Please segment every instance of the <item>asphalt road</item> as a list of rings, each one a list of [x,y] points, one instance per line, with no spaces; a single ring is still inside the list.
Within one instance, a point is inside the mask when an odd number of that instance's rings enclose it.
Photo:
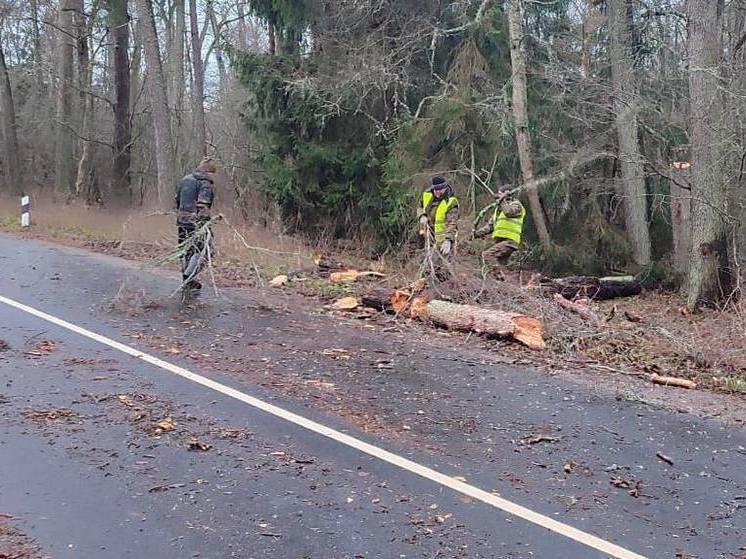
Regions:
[[[395,332],[357,326],[295,307],[291,299],[268,306],[259,294],[231,292],[210,296],[186,310],[170,297],[177,280],[111,258],[0,235],[0,295],[142,351],[232,388],[453,478],[457,484],[440,483],[319,434],[170,371],[0,302],[0,422],[0,512],[14,516],[16,526],[53,558],[103,558],[136,557],[345,558],[450,557],[586,559],[613,556],[584,541],[585,533],[647,558],[741,559],[746,551],[746,436],[743,429],[630,401],[603,397],[586,387],[533,371],[487,364],[437,344],[425,347]],[[574,539],[561,529],[549,529],[457,490],[463,482],[584,532]]]

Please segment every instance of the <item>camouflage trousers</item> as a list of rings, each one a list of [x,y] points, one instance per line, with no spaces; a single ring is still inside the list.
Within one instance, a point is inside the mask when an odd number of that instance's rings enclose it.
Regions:
[[[484,251],[482,253],[482,261],[485,267],[491,271],[495,272],[499,272],[499,268],[506,265],[510,257],[519,247],[512,241],[507,240],[503,240],[496,243]]]

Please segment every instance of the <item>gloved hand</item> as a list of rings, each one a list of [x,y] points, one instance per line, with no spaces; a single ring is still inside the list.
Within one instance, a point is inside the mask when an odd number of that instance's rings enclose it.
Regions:
[[[424,236],[427,234],[428,228],[428,219],[426,215],[423,215],[419,218],[418,233],[420,236]]]
[[[448,240],[443,241],[443,242],[440,247],[440,252],[443,256],[447,256],[451,253],[452,249],[452,241],[447,239]]]

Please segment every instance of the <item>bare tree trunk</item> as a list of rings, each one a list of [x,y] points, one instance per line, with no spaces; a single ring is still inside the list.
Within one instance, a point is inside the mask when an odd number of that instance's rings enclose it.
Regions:
[[[619,147],[619,155],[624,202],[626,231],[631,245],[635,263],[640,266],[646,266],[650,263],[651,251],[647,213],[647,200],[643,160],[640,150],[638,135],[638,108],[639,104],[633,62],[630,51],[628,22],[629,0],[608,0],[610,40],[609,49],[611,66],[613,103]]]
[[[272,57],[279,53],[278,52],[277,43],[277,39],[276,26],[271,20],[268,24],[269,53]]]
[[[75,29],[76,41],[77,79],[79,102],[79,122],[82,122],[86,103],[87,92],[86,77],[91,55],[88,42],[89,35],[88,30],[87,20],[84,9],[84,0],[75,0],[75,4],[73,16],[73,24]]]
[[[146,125],[142,116],[138,111],[143,99],[146,95],[146,88],[143,80],[142,61],[143,54],[142,39],[142,30],[143,24],[142,20],[138,20],[136,24],[131,29],[131,40],[132,46],[130,68],[130,95],[129,104],[131,133],[134,138],[142,136]],[[132,140],[131,144],[132,150],[130,168],[131,189],[133,193],[133,201],[142,206],[146,192],[145,178],[143,169],[147,169],[150,165],[149,161],[143,161],[148,157],[152,158],[152,151],[148,150],[147,154],[142,142],[136,143]]]
[[[507,0],[508,16],[512,70],[512,87],[513,91],[512,102],[512,109],[518,150],[523,179],[528,197],[533,220],[542,246],[547,247],[551,245],[551,241],[537,187],[535,183],[531,156],[530,137],[528,123],[526,57],[522,19],[521,0]]]
[[[78,41],[79,63],[86,63],[82,74],[79,78],[79,90],[83,97],[81,124],[80,153],[75,184],[72,195],[77,197],[83,195],[87,204],[94,204],[100,202],[100,194],[96,189],[94,183],[94,170],[92,164],[92,149],[94,98],[91,92],[94,64],[92,37],[93,24],[97,17],[99,1],[94,0],[89,18],[82,13],[82,1],[79,7],[81,9],[76,27],[78,35]]]
[[[222,46],[220,31],[220,27],[215,13],[213,0],[207,0],[207,10],[215,40],[214,47],[215,58],[218,68],[219,76],[220,92],[222,93],[226,91],[227,83],[227,75]]]
[[[238,34],[239,46],[244,49],[248,43],[248,37],[246,20],[246,16],[244,6],[242,1],[237,2],[238,19]]]
[[[142,21],[138,21],[132,30],[132,54],[129,73],[130,89],[129,111],[131,115],[135,115],[138,102],[143,92],[142,71]]]
[[[177,122],[180,122],[181,114],[183,110],[183,102],[185,87],[185,75],[184,71],[185,49],[185,4],[186,0],[176,0],[175,4],[173,28],[169,53],[168,74],[169,72],[169,101],[177,116]]]
[[[170,201],[170,192],[174,189],[173,146],[166,92],[166,87],[151,0],[137,0],[138,12],[143,24],[141,26],[143,46],[147,68],[147,74],[146,81],[150,98],[155,140],[155,155],[157,171],[157,198],[160,206],[165,207]]]
[[[4,140],[4,148],[3,152],[6,192],[13,194],[21,194],[23,177],[20,165],[18,142],[17,137],[15,108],[9,75],[5,59],[2,43],[2,37],[0,37],[0,112],[2,116],[2,136]]]
[[[193,101],[192,105],[193,111],[193,123],[194,133],[193,137],[194,145],[194,152],[198,159],[206,154],[206,129],[204,107],[204,73],[201,48],[202,42],[200,37],[197,11],[196,0],[190,0],[190,22],[193,77],[193,84],[192,93]]]
[[[43,74],[42,51],[41,37],[39,21],[39,11],[38,0],[31,0],[30,5],[31,5],[32,25],[34,57],[34,72],[36,83],[38,89],[37,94],[42,95],[45,90],[45,87]]]
[[[130,172],[131,158],[130,88],[129,45],[129,20],[127,0],[109,0],[109,25],[113,38],[114,45],[113,64],[115,98],[114,109],[114,147],[112,189],[112,197],[119,202],[130,203],[132,198]]]
[[[722,98],[719,91],[720,59],[722,52],[722,0],[688,0],[689,50],[689,79],[690,101],[689,130],[692,159],[692,206],[691,211],[692,231],[687,304],[692,311],[701,303],[712,303],[722,299],[727,290],[728,243],[725,216],[728,210],[725,183],[722,171],[723,157],[723,140],[718,133],[722,128]]]
[[[73,103],[74,57],[76,42],[73,24],[73,16],[77,0],[60,0],[58,19],[57,66],[58,80],[56,106],[55,170],[55,191],[59,194],[64,194],[66,199],[74,188],[74,144],[75,138],[73,132]]]
[[[93,184],[93,169],[91,160],[92,143],[90,139],[93,127],[92,124],[94,105],[94,98],[89,95],[84,104],[81,131],[81,147],[74,189],[70,194],[70,198],[84,195],[87,204],[93,204],[99,202],[99,196],[92,194],[94,189]],[[91,63],[89,63],[89,77],[92,73]]]

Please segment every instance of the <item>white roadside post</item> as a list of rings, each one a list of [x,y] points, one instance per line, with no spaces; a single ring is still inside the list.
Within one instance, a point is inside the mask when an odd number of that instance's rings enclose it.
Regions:
[[[22,212],[21,219],[21,227],[30,227],[30,197],[27,195],[21,198],[21,208]]]

